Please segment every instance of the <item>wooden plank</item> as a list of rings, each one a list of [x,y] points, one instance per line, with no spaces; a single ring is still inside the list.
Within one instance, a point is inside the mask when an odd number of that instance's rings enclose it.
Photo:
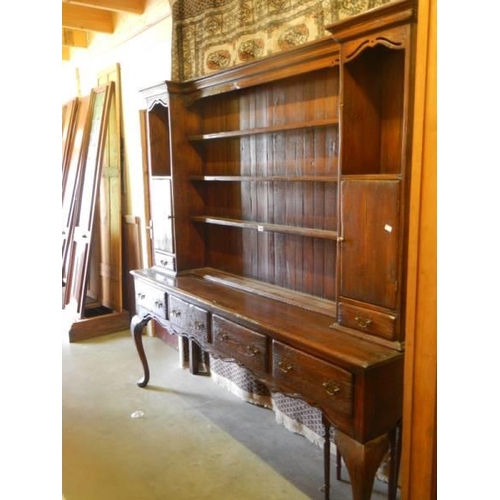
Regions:
[[[263,134],[268,134],[271,132],[281,132],[312,128],[325,127],[338,124],[338,119],[320,119],[307,122],[280,124],[273,126],[252,128],[239,130],[234,130],[223,132],[208,133],[189,136],[189,140],[194,142],[199,141],[219,139],[225,139],[233,137],[240,137]]]
[[[114,26],[113,13],[105,10],[100,10],[74,5],[63,4],[62,5],[62,26],[66,28],[85,30],[108,34],[112,34],[114,31]]]
[[[69,163],[63,177],[62,198],[62,281],[66,282],[69,265],[69,259],[70,247],[73,236],[75,221],[75,214],[80,196],[82,171],[84,168],[91,116],[89,109],[90,100],[90,96],[86,96],[78,99],[79,103],[77,113],[74,135],[71,152],[67,154],[70,156]],[[67,302],[69,295],[65,294],[63,302],[63,307]]]
[[[63,175],[62,188],[64,192],[70,160],[71,160],[71,153],[73,146],[74,133],[76,128],[78,115],[77,112],[79,104],[78,98],[74,98],[63,106],[63,118],[62,122],[63,126],[62,131],[62,171]]]
[[[62,42],[63,46],[83,48],[87,48],[89,44],[88,35],[86,31],[63,28],[62,31]]]
[[[145,9],[145,0],[63,0],[63,4],[69,4],[92,8],[107,10],[117,12],[124,12],[134,14],[142,14]]]
[[[241,290],[249,292],[283,302],[321,313],[334,318],[336,314],[336,306],[335,302],[320,298],[310,295],[269,284],[256,280],[239,276],[212,268],[201,268],[192,271],[192,274],[202,277],[204,279],[218,283]]]
[[[121,178],[122,169],[121,164],[121,122],[122,118],[121,105],[121,89],[120,66],[116,64],[98,74],[98,85],[105,85],[113,82],[115,90],[114,98],[111,104],[103,163],[99,201],[99,224],[101,236],[99,269],[108,271],[100,274],[100,289],[99,298],[103,305],[117,312],[122,311],[122,237]]]
[[[144,189],[144,209],[146,226],[150,225],[151,216],[150,201],[149,168],[148,170],[148,155],[147,132],[147,115],[145,110],[139,110],[140,130],[142,158],[143,177]],[[147,258],[146,267],[151,267],[153,259],[152,252],[152,244],[148,242],[147,249]],[[152,236],[150,230],[148,230],[148,241],[150,241]]]
[[[97,337],[118,332],[129,328],[129,323],[130,319],[127,311],[121,311],[121,312],[106,314],[92,318],[82,319],[73,323],[69,331],[69,342],[75,342]]]
[[[203,222],[208,224],[212,224],[242,228],[255,230],[259,232],[271,232],[283,234],[292,234],[332,240],[337,240],[337,232],[333,231],[295,226],[289,226],[282,224],[272,224],[261,222],[257,222],[242,220],[231,219],[223,217],[205,216],[192,216],[191,220],[198,222]]]
[[[132,215],[126,215],[122,217],[123,230],[122,247],[123,271],[122,286],[123,308],[127,310],[132,315],[135,311],[135,299],[133,279],[129,271],[142,268],[141,247],[141,237],[140,218]]]
[[[85,167],[82,172],[81,195],[78,206],[75,210],[75,223],[70,250],[67,281],[67,304],[74,309],[79,317],[83,317],[83,308],[86,294],[91,248],[99,186],[100,182],[104,147],[104,142],[108,120],[111,97],[115,86],[112,84],[92,89],[90,104],[92,119],[87,150],[85,157]]]
[[[143,182],[144,190],[144,217],[146,227],[150,226],[151,217],[150,198],[149,168],[148,161],[147,125],[147,114],[146,110],[139,110],[140,135],[141,141]],[[146,236],[147,241],[146,248],[146,263],[141,263],[140,267],[151,267],[153,262],[152,237],[151,229],[147,229]],[[166,335],[154,321],[150,321],[145,329],[148,336],[158,336],[163,339]],[[134,305],[129,304],[131,314],[135,312],[135,298]],[[142,256],[142,248],[141,253]]]
[[[416,83],[412,168],[412,179],[408,267],[408,285],[403,414],[402,467],[402,497],[408,500],[437,499],[437,430],[436,426],[437,398],[437,341],[436,214],[437,210],[436,145],[437,122],[436,111],[436,0],[419,1],[416,58]]]
[[[270,176],[254,175],[250,176],[210,175],[201,175],[199,176],[190,176],[190,180],[197,181],[226,182],[273,182],[277,181],[284,182],[324,182],[326,183],[337,182],[338,178],[331,176],[294,176],[290,175]],[[258,152],[264,151],[265,154],[266,148],[257,148]]]

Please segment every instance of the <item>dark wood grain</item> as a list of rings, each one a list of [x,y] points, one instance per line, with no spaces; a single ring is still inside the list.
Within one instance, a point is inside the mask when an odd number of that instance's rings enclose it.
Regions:
[[[171,183],[171,199],[163,199],[164,205],[171,205],[172,245],[169,251],[175,265],[132,271],[136,285],[153,296],[141,299],[137,306],[141,318],[152,315],[159,324],[216,357],[238,363],[270,388],[320,407],[326,427],[334,424],[336,442],[349,470],[354,500],[369,500],[376,470],[400,423],[402,412],[404,351],[404,300],[408,199],[409,120],[412,4],[406,0],[329,27],[333,38],[310,43],[302,47],[184,83],[168,82],[143,90],[153,120],[164,120],[156,126],[169,140],[151,141],[152,149],[170,146],[169,170],[150,169],[153,185],[164,174]],[[325,498],[329,498],[329,459],[325,459]],[[168,158],[166,150],[150,155],[153,162]],[[390,494],[394,496],[394,476]]]

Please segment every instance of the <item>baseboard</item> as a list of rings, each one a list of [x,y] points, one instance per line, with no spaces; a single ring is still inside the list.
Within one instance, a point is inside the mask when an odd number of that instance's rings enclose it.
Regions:
[[[130,315],[128,311],[123,311],[121,312],[114,312],[89,318],[84,318],[77,321],[72,324],[69,330],[69,342],[75,342],[80,341],[113,333],[129,328],[130,322]]]

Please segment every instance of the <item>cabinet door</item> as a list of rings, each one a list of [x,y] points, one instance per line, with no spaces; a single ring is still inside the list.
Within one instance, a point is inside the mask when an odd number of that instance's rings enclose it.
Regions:
[[[398,210],[400,191],[400,180],[343,180],[342,185],[342,235],[344,239],[341,245],[341,275],[340,292],[341,298],[349,298],[389,309],[395,309],[397,301],[398,273],[399,263],[399,219]]]
[[[150,184],[151,196],[150,203],[151,207],[152,229],[152,240],[154,259],[154,264],[163,268],[174,270],[175,263],[173,258],[174,248],[172,218],[171,179],[164,177],[152,177]]]

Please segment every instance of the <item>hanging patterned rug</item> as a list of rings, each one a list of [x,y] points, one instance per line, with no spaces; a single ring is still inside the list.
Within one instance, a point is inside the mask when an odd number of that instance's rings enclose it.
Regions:
[[[173,21],[172,80],[185,81],[279,52],[328,35],[325,26],[339,20],[379,6],[390,0],[181,0],[175,0],[172,7]]]

